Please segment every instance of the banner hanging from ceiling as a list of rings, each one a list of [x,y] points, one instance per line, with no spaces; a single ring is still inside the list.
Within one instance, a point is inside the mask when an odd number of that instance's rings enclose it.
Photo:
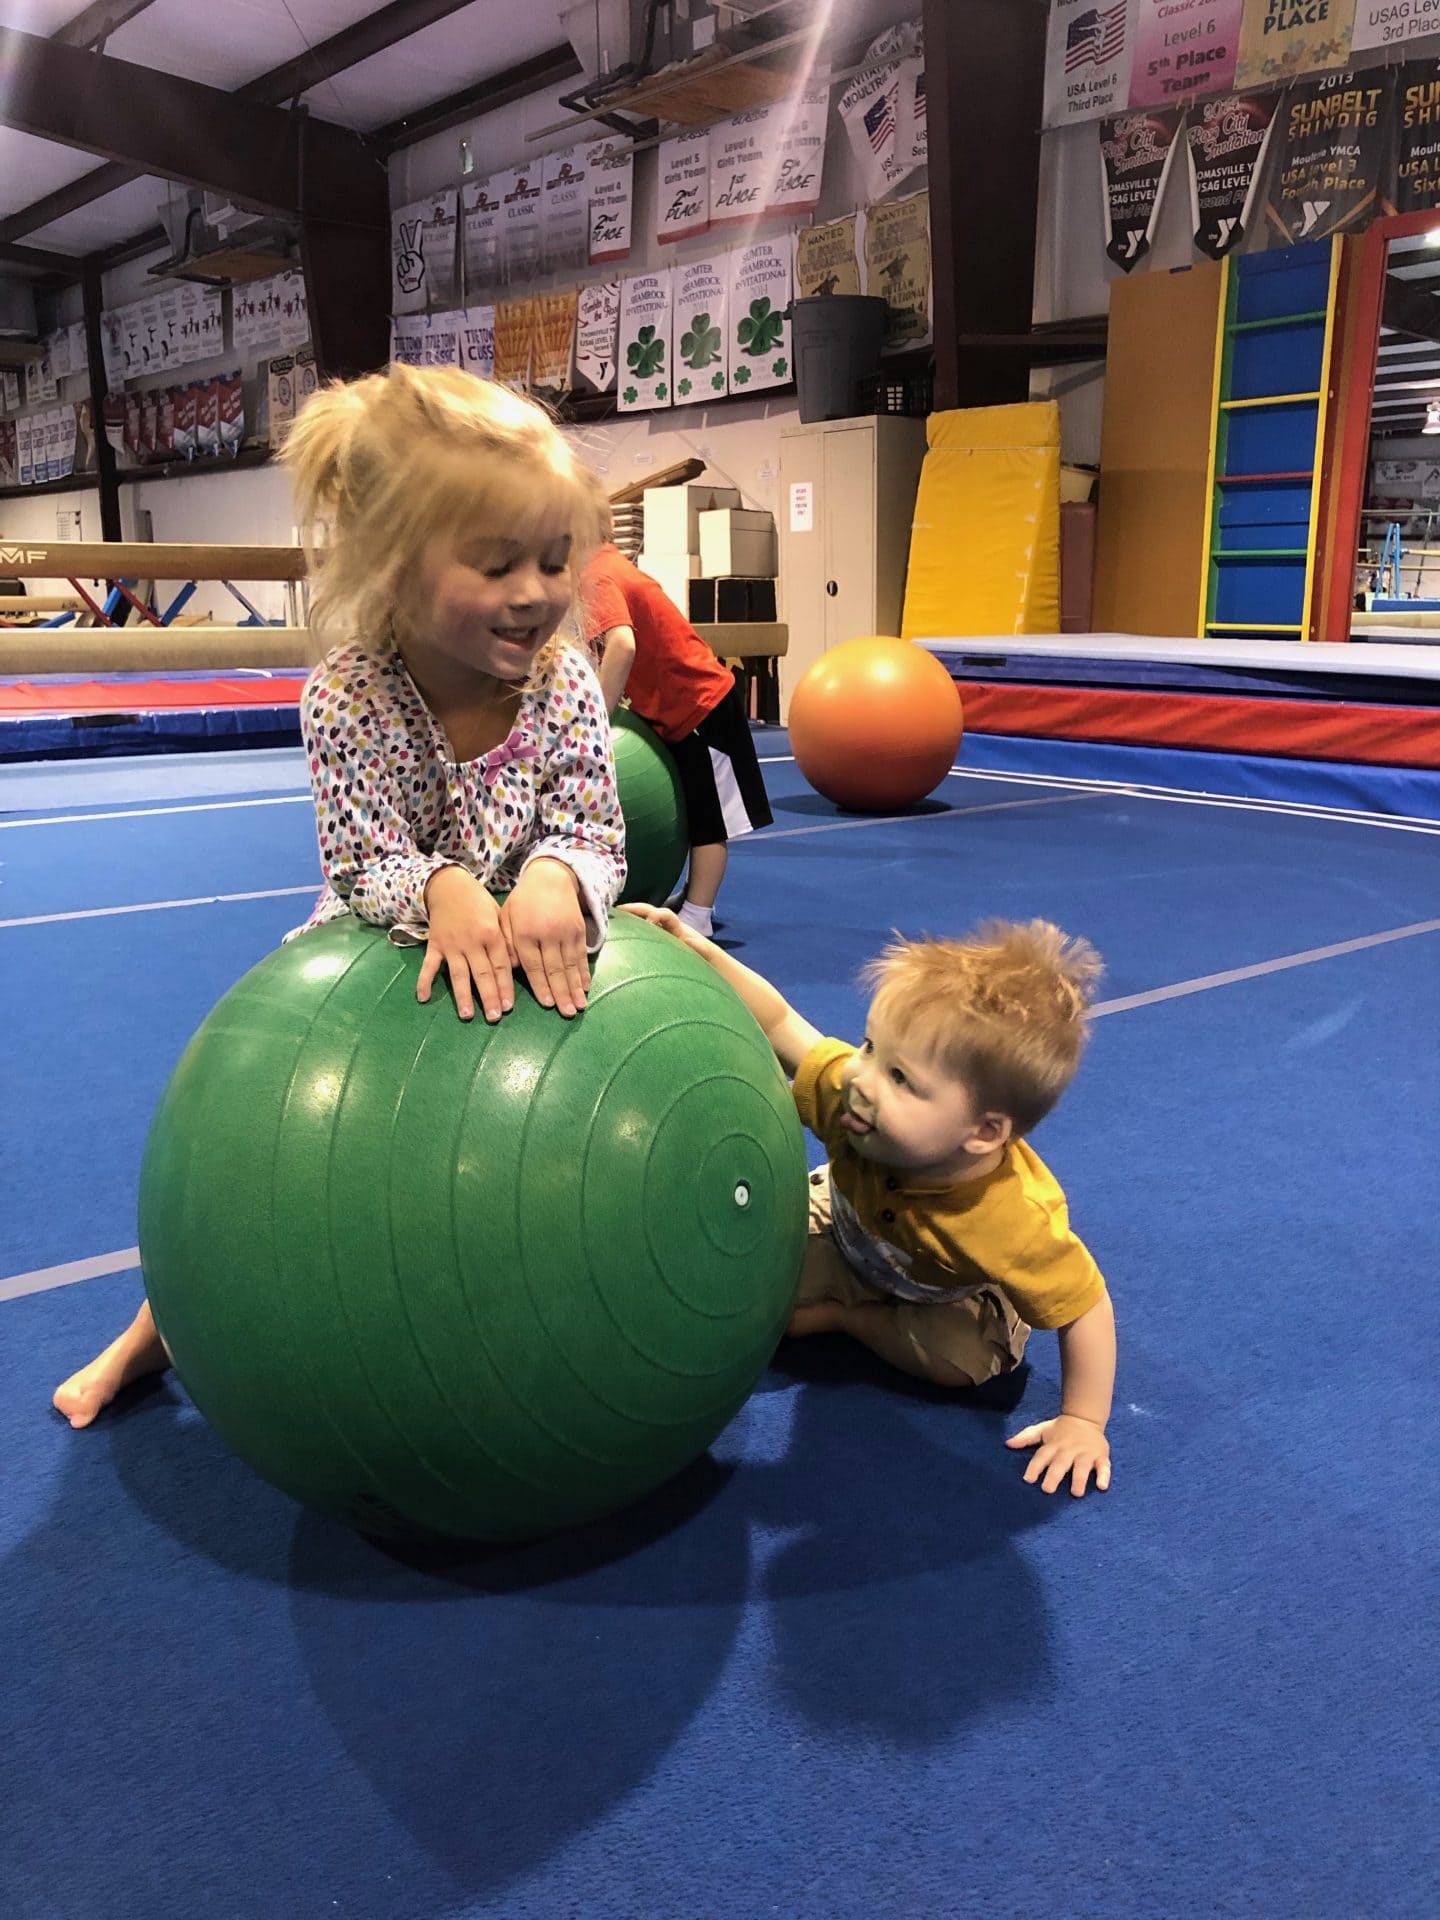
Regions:
[[[1131,272],[1150,250],[1158,207],[1174,156],[1185,108],[1172,106],[1138,114],[1127,114],[1101,120],[1100,132],[1107,256],[1126,273]]]
[[[1137,0],[1129,102],[1132,108],[1178,103],[1200,96],[1228,91],[1233,86],[1245,0]]]
[[[1043,121],[1047,127],[1062,126],[1117,112],[1127,106],[1131,90],[1133,43],[1131,0],[1053,0],[1047,30]]]
[[[1197,102],[1188,110],[1186,127],[1194,246],[1209,258],[1219,260],[1239,246],[1252,227],[1260,180],[1281,97],[1278,90]]]
[[[1235,79],[1239,89],[1279,84],[1302,75],[1320,73],[1342,67],[1350,59],[1356,0],[1246,0]]]
[[[1363,73],[1347,73],[1303,82],[1290,90],[1285,98],[1279,170],[1267,210],[1269,221],[1292,242],[1315,240],[1362,226],[1378,214],[1395,211],[1384,193],[1391,99],[1395,69],[1375,68]]]

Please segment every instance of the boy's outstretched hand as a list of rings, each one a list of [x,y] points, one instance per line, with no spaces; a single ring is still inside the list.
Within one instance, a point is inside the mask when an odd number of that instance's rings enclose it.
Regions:
[[[1007,1440],[1009,1449],[1039,1448],[1025,1470],[1024,1479],[1030,1485],[1039,1481],[1046,1495],[1055,1492],[1069,1474],[1071,1493],[1077,1498],[1085,1494],[1093,1471],[1096,1489],[1104,1492],[1110,1486],[1110,1448],[1103,1429],[1087,1419],[1063,1414],[1028,1427]]]
[[[700,945],[708,945],[701,936],[685,925],[673,911],[641,902],[622,904],[618,910],[646,920],[662,931],[693,947]]]

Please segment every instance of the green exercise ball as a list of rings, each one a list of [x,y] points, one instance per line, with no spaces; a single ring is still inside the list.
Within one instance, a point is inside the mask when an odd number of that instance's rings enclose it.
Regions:
[[[626,829],[627,880],[620,901],[663,905],[671,895],[684,868],[688,850],[688,826],[684,797],[672,754],[651,727],[630,709],[620,708],[611,719],[619,798]]]
[[[177,1064],[151,1126],[140,1182],[140,1245],[148,1298],[185,1388],[234,1451],[294,1498],[372,1534],[494,1541],[528,1538],[604,1515],[654,1488],[701,1454],[746,1400],[785,1329],[806,1241],[806,1152],[793,1101],[767,1041],[732,990],[680,942],[620,913],[596,962],[588,1010],[568,1022],[521,990],[498,1026],[460,1022],[442,977],[427,1007],[414,999],[421,954],[348,917],[301,936],[260,962],[215,1007]]]

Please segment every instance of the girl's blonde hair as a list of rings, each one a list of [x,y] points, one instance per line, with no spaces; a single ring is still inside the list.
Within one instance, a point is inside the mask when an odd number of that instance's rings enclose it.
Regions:
[[[324,387],[308,402],[285,442],[283,457],[292,477],[311,578],[310,621],[325,647],[349,640],[376,647],[387,642],[408,580],[432,541],[470,550],[489,539],[527,542],[549,525],[560,523],[571,533],[570,563],[575,578],[599,539],[594,481],[543,408],[509,389],[454,368],[413,368],[397,364],[387,372]],[[538,657],[533,678],[543,676],[570,635],[563,626]]]
[[[1017,1137],[1028,1132],[1051,1110],[1075,1074],[1089,1034],[1087,1011],[1103,968],[1095,948],[1040,919],[1023,925],[994,919],[961,940],[896,940],[862,971],[862,983],[873,991],[873,1010],[968,1091],[981,1110],[1008,1114]]]

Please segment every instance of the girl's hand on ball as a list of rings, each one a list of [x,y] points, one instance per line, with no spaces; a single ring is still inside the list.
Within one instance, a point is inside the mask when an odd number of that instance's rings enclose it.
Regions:
[[[586,929],[574,870],[561,860],[543,858],[530,862],[500,912],[500,922],[518,967],[522,969],[539,1003],[569,1017],[584,1009],[591,978],[586,947]]]
[[[417,986],[417,1001],[428,1003],[432,985],[442,965],[448,970],[457,1010],[463,1021],[472,1019],[477,994],[486,1020],[494,1023],[514,1005],[513,958],[497,905],[480,882],[460,867],[441,867],[428,881],[425,896],[430,925],[426,951]]]

